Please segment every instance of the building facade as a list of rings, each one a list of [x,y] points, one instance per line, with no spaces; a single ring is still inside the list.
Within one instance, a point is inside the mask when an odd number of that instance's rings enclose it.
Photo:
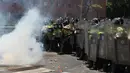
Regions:
[[[43,0],[42,5],[43,11],[50,14],[53,18],[56,18],[66,16],[78,18],[80,17],[84,18],[91,19],[95,17],[104,18],[106,17],[106,1],[104,0]],[[97,4],[101,6],[103,8],[94,7],[90,6],[94,4]]]

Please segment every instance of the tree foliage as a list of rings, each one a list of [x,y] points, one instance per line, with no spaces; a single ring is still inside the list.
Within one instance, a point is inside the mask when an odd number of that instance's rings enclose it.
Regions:
[[[92,4],[91,7],[95,10],[97,14],[97,19],[99,15],[98,9],[104,8],[100,5],[98,4]]]
[[[107,16],[110,17],[120,17],[124,16],[125,17],[129,17],[130,15],[130,0],[110,0],[112,1],[108,0],[107,5]]]
[[[92,4],[91,6],[95,8],[102,8],[102,6],[98,4]]]

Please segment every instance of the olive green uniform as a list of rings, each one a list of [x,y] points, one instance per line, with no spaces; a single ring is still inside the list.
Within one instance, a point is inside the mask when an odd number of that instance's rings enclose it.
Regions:
[[[53,26],[54,25],[50,24],[48,25],[47,26],[47,31],[44,36],[44,39],[45,43],[44,44],[46,51],[52,51],[52,47],[53,35]]]
[[[54,43],[54,50],[57,52],[59,52],[62,44],[61,42],[62,40],[62,29],[61,29],[57,27],[56,27],[53,32],[54,41],[53,45]],[[58,26],[56,24],[53,26]]]
[[[72,48],[71,41],[72,43],[71,36],[73,32],[71,25],[71,24],[68,25],[66,25],[62,30],[63,34],[63,38],[64,37],[62,42],[64,45],[64,49],[63,47],[64,52],[68,53],[72,53]],[[69,27],[66,27],[67,26]]]

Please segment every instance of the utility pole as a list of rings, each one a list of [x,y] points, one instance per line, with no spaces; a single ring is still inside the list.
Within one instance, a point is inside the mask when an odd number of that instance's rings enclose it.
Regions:
[[[82,18],[83,12],[82,14],[83,10],[83,4],[84,0],[81,0],[80,11],[81,12],[80,15],[80,19],[82,19]]]

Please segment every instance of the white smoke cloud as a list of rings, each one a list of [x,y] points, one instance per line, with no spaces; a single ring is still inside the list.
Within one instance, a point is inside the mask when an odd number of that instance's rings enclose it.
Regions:
[[[41,48],[42,44],[38,42],[37,42],[36,38],[38,35],[39,37],[41,33],[40,32],[42,24],[43,24],[49,19],[47,18],[42,18],[42,17],[38,9],[36,8],[32,8],[34,9],[31,9],[22,17],[18,23],[15,28],[16,28],[15,30],[8,34],[3,35],[0,39],[0,64],[7,65],[19,65],[34,64],[41,60],[43,55],[42,46]]]
[[[6,24],[7,26],[8,22],[9,18],[8,20],[9,15],[8,17],[7,13],[3,12],[5,13],[1,12],[0,13],[0,35],[1,37],[4,33],[5,28],[4,30]]]

